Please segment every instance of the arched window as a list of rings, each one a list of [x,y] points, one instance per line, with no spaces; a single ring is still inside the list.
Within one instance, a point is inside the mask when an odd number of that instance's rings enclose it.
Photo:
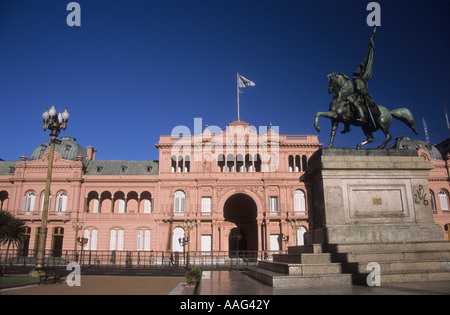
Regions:
[[[293,172],[294,170],[294,157],[291,155],[290,154],[288,158],[289,172]]]
[[[125,213],[125,201],[124,199],[120,199],[119,201],[118,199],[118,213]]]
[[[90,192],[89,192],[86,198],[86,204],[87,208],[86,211],[92,213],[98,213],[99,211],[99,195],[96,191],[92,191]]]
[[[299,212],[305,212],[306,210],[305,197],[305,193],[301,190],[296,190],[294,194],[294,211]]]
[[[190,172],[190,156],[188,155],[186,155],[184,159],[184,172]]]
[[[147,213],[148,214],[152,212],[152,207],[151,200],[147,199],[145,199],[144,202],[144,213]]]
[[[439,198],[442,211],[443,210],[449,210],[448,194],[446,190],[440,190],[439,194]]]
[[[183,156],[179,155],[181,156],[178,156],[177,167],[177,172],[183,172]]]
[[[4,191],[0,191],[0,210],[7,209],[7,202],[9,198],[9,196],[8,192],[3,190]]]
[[[235,171],[234,166],[234,156],[232,154],[228,154],[226,160],[226,171],[229,172],[233,172]]]
[[[41,197],[41,210],[40,208],[41,212],[42,212],[44,208],[45,192],[44,192]],[[48,211],[50,211],[51,202],[52,198],[51,194],[49,197],[48,206]]]
[[[295,158],[295,172],[300,172],[301,170],[300,156],[298,155],[296,155]]]
[[[244,158],[242,154],[237,154],[236,157],[236,172],[244,172]]]
[[[172,173],[176,171],[177,165],[176,167],[177,161],[177,157],[173,155],[171,158],[171,171]]]
[[[185,212],[185,198],[186,196],[184,192],[182,191],[176,191],[174,195],[174,212]]]
[[[30,191],[24,196],[23,207],[23,211],[34,211],[36,195],[34,191]]]
[[[58,194],[56,202],[56,210],[57,212],[66,211],[67,209],[67,194],[66,192],[62,192]]]
[[[434,193],[431,189],[429,192],[430,192],[430,195],[431,207],[434,212],[437,208],[436,207],[436,201]]]
[[[218,157],[218,162],[219,172],[224,172],[226,171],[225,166],[225,156],[223,154],[219,154]]]

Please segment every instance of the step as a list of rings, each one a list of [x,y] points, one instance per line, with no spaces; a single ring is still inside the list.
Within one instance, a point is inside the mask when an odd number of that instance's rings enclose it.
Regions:
[[[379,262],[381,272],[391,272],[414,271],[443,271],[450,272],[449,267],[450,263],[446,262],[438,261],[389,261],[387,262]],[[366,269],[370,261],[361,261],[353,263],[342,263],[342,271],[350,273],[368,273],[371,271]]]
[[[289,275],[307,275],[330,274],[338,274],[342,273],[341,263],[312,264],[296,264],[280,262],[273,262],[261,261],[257,264],[259,268],[276,272],[280,274]]]
[[[288,247],[288,254],[314,253],[359,253],[382,252],[415,252],[438,251],[445,251],[450,252],[450,241],[436,241],[434,242],[422,242],[400,243],[381,243],[359,244],[317,244],[297,246]]]
[[[381,271],[380,275],[380,279],[381,285],[388,283],[399,283],[416,282],[439,281],[450,281],[450,272],[446,271],[433,270],[431,271],[409,271],[385,272]],[[367,285],[367,277],[369,273],[365,274],[354,274],[353,277],[354,284]]]
[[[439,261],[450,261],[450,251],[433,251],[409,252],[366,252],[356,253],[352,252],[347,254],[341,253],[339,255],[333,256],[339,261],[345,260],[349,262],[370,261],[378,262],[397,261]]]
[[[332,261],[332,253],[320,253],[316,254],[310,253],[306,253],[302,254],[274,254],[273,256],[273,260],[278,262],[295,263],[311,264],[324,263],[331,263]]]
[[[275,288],[288,288],[311,287],[323,286],[340,285],[352,285],[352,276],[349,274],[332,274],[310,275],[287,275],[281,274],[265,269],[260,268],[253,266],[246,267],[246,273],[253,278]]]

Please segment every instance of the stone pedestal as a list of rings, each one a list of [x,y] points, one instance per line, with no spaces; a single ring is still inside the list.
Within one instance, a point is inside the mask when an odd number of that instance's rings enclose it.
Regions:
[[[428,183],[429,172],[433,165],[419,157],[416,150],[379,150],[333,149],[319,149],[310,159],[307,170],[301,179],[306,185],[308,192],[310,227],[306,241],[311,244],[347,244],[370,243],[425,242],[443,240],[443,233],[441,228],[433,222]]]

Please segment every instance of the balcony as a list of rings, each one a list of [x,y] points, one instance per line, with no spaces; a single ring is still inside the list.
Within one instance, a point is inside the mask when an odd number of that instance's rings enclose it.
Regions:
[[[25,221],[40,221],[42,216],[42,211],[31,211],[15,210],[9,212],[13,213],[12,214],[21,219]],[[71,217],[71,211],[49,211],[48,216],[48,221],[61,221],[65,222],[70,221]]]
[[[147,219],[150,217],[151,213],[95,213],[86,212],[82,213],[82,219],[88,220],[92,219],[93,220],[102,220],[115,219],[132,220],[143,219]]]

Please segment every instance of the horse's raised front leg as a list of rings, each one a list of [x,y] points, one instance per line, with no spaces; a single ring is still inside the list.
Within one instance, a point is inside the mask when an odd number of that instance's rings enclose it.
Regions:
[[[320,132],[321,129],[320,128],[318,125],[318,121],[321,116],[329,119],[333,119],[336,118],[336,114],[334,112],[330,112],[330,111],[328,112],[317,112],[315,116],[314,126],[317,131]]]

